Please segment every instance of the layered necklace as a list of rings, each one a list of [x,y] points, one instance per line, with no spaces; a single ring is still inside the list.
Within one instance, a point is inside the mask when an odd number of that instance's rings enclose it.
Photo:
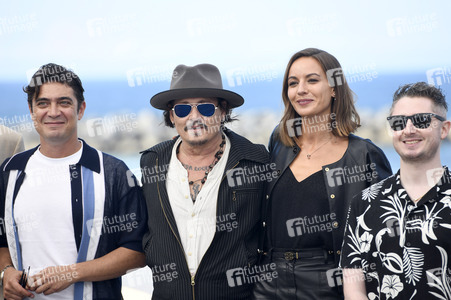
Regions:
[[[189,185],[193,185],[195,181],[196,182],[200,180],[202,185],[206,182],[208,175],[212,170],[217,163],[218,163],[222,156],[224,152],[224,146],[226,142],[224,133],[223,135],[222,133],[222,140],[219,146],[220,147],[218,151],[215,153],[213,162],[209,165],[207,170],[206,170],[203,178],[192,181],[189,181]],[[177,154],[179,153],[179,149],[177,149]]]

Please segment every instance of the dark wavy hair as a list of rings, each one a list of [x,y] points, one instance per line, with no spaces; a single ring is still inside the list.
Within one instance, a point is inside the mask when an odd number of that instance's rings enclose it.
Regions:
[[[54,63],[50,63],[40,67],[34,74],[31,79],[29,84],[22,90],[27,94],[27,98],[29,106],[32,110],[32,103],[33,99],[37,98],[40,92],[41,86],[46,83],[50,83],[55,82],[61,83],[71,87],[77,100],[77,111],[79,110],[80,106],[84,101],[84,89],[81,81],[77,75],[73,71],[69,70],[62,66]]]

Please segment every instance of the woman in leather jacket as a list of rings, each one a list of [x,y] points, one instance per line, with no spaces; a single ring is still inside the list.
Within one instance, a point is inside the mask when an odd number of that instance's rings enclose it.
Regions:
[[[391,167],[384,153],[368,139],[363,139],[352,134],[360,125],[360,119],[354,105],[353,94],[346,81],[340,65],[336,58],[323,50],[308,48],[293,55],[288,64],[284,75],[282,95],[285,111],[280,123],[275,129],[270,139],[269,147],[272,163],[275,163],[279,176],[267,185],[265,202],[262,219],[263,235],[260,247],[262,255],[261,264],[275,269],[274,278],[257,282],[254,291],[254,299],[319,299],[323,300],[343,298],[341,272],[338,266],[348,208],[353,196],[367,187],[391,175]]]

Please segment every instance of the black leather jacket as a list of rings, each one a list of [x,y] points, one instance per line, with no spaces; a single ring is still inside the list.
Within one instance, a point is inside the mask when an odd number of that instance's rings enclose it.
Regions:
[[[368,139],[363,139],[351,134],[349,137],[349,144],[345,153],[341,159],[334,163],[322,167],[323,174],[328,196],[330,212],[336,213],[336,220],[332,223],[333,243],[334,249],[327,249],[334,252],[335,260],[337,267],[340,257],[342,244],[348,209],[353,196],[369,186],[391,175],[392,173],[389,162],[382,150],[375,145]],[[275,163],[277,172],[281,175],[300,152],[300,148],[296,145],[292,147],[287,147],[281,142],[278,136],[278,128],[277,126],[271,136],[268,148],[271,156],[271,163]],[[266,193],[262,217],[263,234],[260,244],[260,252],[268,252],[271,248],[271,235],[270,213],[271,201],[277,201],[277,196],[272,194],[273,189],[280,176],[267,184]],[[352,177],[345,169],[349,170],[353,167],[361,168],[366,165],[369,170],[370,175],[368,179],[362,180],[362,177]],[[285,222],[288,220],[279,220]]]

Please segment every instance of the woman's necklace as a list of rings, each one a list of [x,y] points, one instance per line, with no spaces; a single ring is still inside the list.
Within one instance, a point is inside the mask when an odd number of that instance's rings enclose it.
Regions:
[[[309,153],[311,154],[307,153],[307,157],[310,161],[312,155],[316,152],[322,147],[328,143],[332,140],[332,136],[330,139],[316,149],[311,153]]]

